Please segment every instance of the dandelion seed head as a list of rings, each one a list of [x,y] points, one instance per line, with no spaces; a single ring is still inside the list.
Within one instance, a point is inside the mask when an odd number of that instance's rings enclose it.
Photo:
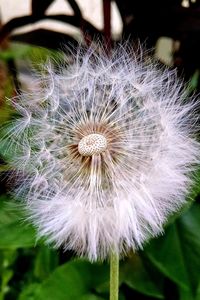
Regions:
[[[74,56],[74,62],[69,65],[62,64],[59,70],[54,70],[53,66],[46,67],[46,73],[37,77],[37,86],[31,94],[21,93],[15,100],[17,110],[21,117],[11,124],[4,139],[9,138],[15,152],[11,163],[24,175],[24,183],[20,182],[16,193],[24,198],[30,219],[38,229],[39,236],[44,236],[57,247],[74,250],[78,255],[87,256],[90,260],[105,259],[113,250],[122,255],[131,249],[138,250],[150,238],[160,234],[169,215],[175,212],[185,203],[185,199],[192,182],[191,173],[199,162],[199,144],[194,138],[197,119],[195,112],[198,103],[189,100],[183,86],[177,78],[176,72],[161,68],[154,62],[120,46],[109,58],[101,49],[100,54],[91,48],[85,52],[80,49]]]

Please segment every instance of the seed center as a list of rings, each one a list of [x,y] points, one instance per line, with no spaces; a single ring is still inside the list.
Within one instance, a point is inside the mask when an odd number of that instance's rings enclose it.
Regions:
[[[93,133],[95,134],[90,134],[86,136],[81,139],[78,145],[78,149],[79,153],[83,156],[91,156],[97,154],[99,154],[106,150],[107,146],[107,139],[101,134],[97,134]]]

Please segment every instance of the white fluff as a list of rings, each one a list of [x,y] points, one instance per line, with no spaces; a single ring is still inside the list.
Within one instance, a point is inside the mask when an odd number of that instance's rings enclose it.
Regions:
[[[191,172],[199,161],[199,145],[193,138],[196,119],[194,112],[196,105],[188,99],[176,77],[176,73],[159,67],[155,64],[120,47],[109,59],[101,48],[100,54],[91,50],[85,52],[80,50],[75,56],[72,65],[63,64],[58,71],[49,66],[37,79],[37,83],[40,87],[29,94],[23,93],[14,100],[16,108],[21,115],[11,126],[7,135],[11,140],[15,150],[12,163],[23,175],[23,181],[16,192],[25,198],[31,220],[38,228],[39,236],[44,236],[57,247],[74,250],[77,254],[87,256],[90,260],[103,259],[109,256],[110,251],[116,251],[121,255],[131,249],[135,250],[141,247],[146,240],[162,232],[164,224],[170,214],[178,210],[185,201],[185,197],[191,184]],[[90,156],[81,156],[78,150],[79,141],[85,136],[93,133],[105,135],[108,144],[106,151]]]

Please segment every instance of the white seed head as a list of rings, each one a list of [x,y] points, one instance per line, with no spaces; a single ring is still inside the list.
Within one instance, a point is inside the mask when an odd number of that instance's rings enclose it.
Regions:
[[[142,247],[145,241],[161,233],[168,216],[179,209],[185,202],[185,197],[191,184],[191,172],[199,161],[199,144],[193,139],[197,119],[194,113],[197,109],[197,101],[186,100],[187,96],[174,71],[161,70],[148,59],[143,62],[141,57],[120,47],[109,56],[103,54],[103,49],[97,53],[92,48],[84,53],[80,48],[74,62],[66,67],[62,65],[59,72],[51,67],[40,77],[41,88],[33,90],[31,95],[21,93],[13,104],[22,117],[11,123],[5,138],[9,137],[14,149],[12,164],[25,176],[19,183],[16,192],[24,198],[31,219],[37,228],[40,236],[44,236],[57,247],[74,250],[77,254],[86,256],[91,260],[107,258],[113,249],[121,255],[132,249],[136,250]]]
[[[99,154],[105,151],[107,147],[107,141],[105,137],[101,134],[100,134],[93,133],[86,136],[81,139],[78,145],[78,149],[79,153],[83,156],[90,156],[94,155]]]

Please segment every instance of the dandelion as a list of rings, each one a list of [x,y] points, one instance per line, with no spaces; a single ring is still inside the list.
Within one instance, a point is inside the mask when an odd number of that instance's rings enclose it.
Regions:
[[[29,217],[38,228],[39,236],[44,236],[57,247],[74,250],[78,255],[85,256],[92,260],[107,258],[112,251],[121,256],[131,249],[136,250],[142,247],[145,241],[161,233],[168,216],[179,209],[185,202],[185,197],[191,184],[191,172],[199,161],[198,152],[200,147],[194,139],[195,111],[196,103],[187,100],[187,95],[177,78],[175,72],[161,68],[155,63],[136,55],[121,46],[109,57],[101,53],[91,50],[85,52],[80,50],[74,57],[72,65],[63,64],[59,69],[48,65],[44,73],[37,78],[37,87],[31,94],[21,93],[14,101],[16,109],[21,116],[12,125],[7,135],[12,141],[15,151],[12,163],[23,175],[23,182],[18,185],[17,193],[23,196],[29,212]]]

